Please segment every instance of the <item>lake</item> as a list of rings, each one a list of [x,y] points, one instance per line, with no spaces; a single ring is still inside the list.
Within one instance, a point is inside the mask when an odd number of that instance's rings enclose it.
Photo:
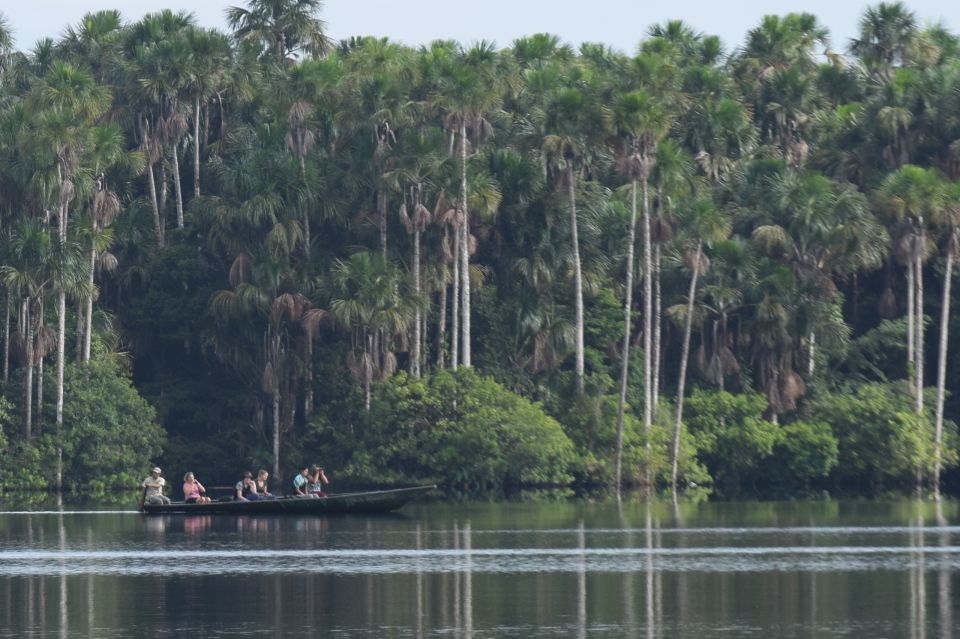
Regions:
[[[16,511],[0,512],[0,637],[448,637],[792,637],[951,638],[960,621],[960,529],[957,505],[907,502],[651,503],[635,500],[622,503],[574,501],[523,503],[419,503],[390,516],[144,516],[132,511],[79,509]]]

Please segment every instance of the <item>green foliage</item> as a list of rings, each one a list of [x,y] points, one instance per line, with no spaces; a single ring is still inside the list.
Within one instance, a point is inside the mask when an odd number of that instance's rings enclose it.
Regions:
[[[10,421],[11,405],[4,397],[0,396],[0,451],[4,451],[7,450],[8,444],[8,438],[7,431],[11,428]]]
[[[154,410],[134,389],[129,378],[108,358],[100,358],[81,366],[68,366],[65,377],[64,431],[62,442],[64,461],[64,485],[75,489],[94,492],[117,487],[138,485],[145,471],[160,454],[166,436],[157,424]],[[51,435],[44,447],[50,453],[55,445]],[[49,466],[43,475],[51,480]]]
[[[11,490],[40,490],[55,486],[58,448],[63,450],[63,484],[66,489],[95,494],[138,486],[146,469],[158,459],[166,435],[157,423],[154,409],[141,397],[120,365],[110,357],[99,357],[80,367],[69,363],[65,369],[64,431],[58,434],[54,425],[48,422],[42,434],[30,443],[25,442],[20,433],[12,431],[9,402],[0,399],[0,450],[0,465],[5,471],[0,477],[0,487]],[[8,435],[12,445],[4,445]]]
[[[828,476],[838,463],[838,442],[826,420],[798,420],[779,426],[764,419],[762,413],[767,407],[765,399],[759,394],[735,394],[697,390],[688,401],[689,415],[687,423],[699,448],[701,458],[716,481],[718,492],[725,496],[749,494],[770,497],[804,493]]]
[[[726,497],[741,493],[746,482],[751,482],[756,490],[754,472],[762,460],[771,455],[780,437],[779,428],[761,415],[767,407],[766,400],[759,393],[745,393],[737,395],[722,391],[707,391],[698,388],[686,401],[685,418],[687,426],[696,443],[701,459],[705,463],[716,483],[718,491]]]
[[[418,380],[402,374],[376,386],[368,422],[350,437],[336,436],[337,444],[349,446],[355,451],[339,474],[355,481],[381,483],[408,483],[418,481],[432,481],[458,488],[483,489],[532,485],[563,485],[569,483],[575,459],[573,446],[556,421],[544,414],[539,406],[508,391],[494,381],[466,369],[455,373],[443,372]]]
[[[838,442],[829,425],[824,422],[794,421],[783,426],[780,430],[780,436],[774,448],[773,453],[765,465],[765,477],[769,480],[772,489],[781,495],[792,495],[801,494],[812,487],[814,483],[823,480],[836,467],[838,459]]]
[[[928,385],[933,379],[942,258],[959,223],[953,159],[960,134],[957,38],[868,9],[849,64],[822,64],[817,53],[828,35],[813,15],[768,16],[726,57],[717,38],[681,26],[654,28],[633,57],[596,44],[568,48],[541,34],[504,49],[441,40],[419,49],[378,38],[356,37],[329,52],[318,0],[256,1],[230,12],[231,36],[196,28],[187,15],[155,14],[133,23],[85,21],[29,56],[0,50],[6,76],[0,84],[0,284],[7,304],[10,375],[0,407],[0,483],[34,488],[48,484],[61,446],[71,485],[98,487],[135,480],[167,436],[165,467],[203,469],[205,479],[232,477],[239,467],[317,461],[362,481],[426,479],[478,486],[573,482],[593,488],[612,482],[629,218],[635,201],[651,223],[638,229],[633,290],[651,274],[663,316],[661,353],[640,353],[643,295],[634,299],[624,450],[626,481],[667,483],[672,412],[664,399],[648,434],[642,432],[645,354],[658,358],[661,397],[675,395],[682,324],[668,321],[672,309],[685,309],[695,237],[705,241],[696,297],[688,379],[734,392],[694,392],[681,435],[680,468],[685,481],[716,486],[720,495],[783,495],[824,489],[863,493],[908,489],[934,460],[931,396],[920,419],[895,381],[911,379],[922,354]],[[68,370],[68,421],[61,437],[51,422],[58,318],[66,320],[68,361],[76,338],[104,361]],[[460,346],[470,345],[476,373],[440,373],[451,362],[456,256],[466,257],[473,308],[460,308]],[[905,282],[925,283],[928,337],[918,363],[906,363]],[[944,463],[956,464],[954,419],[960,407],[959,378],[948,361]],[[423,338],[425,380],[391,379],[398,370],[415,370],[413,339]],[[578,330],[584,332],[584,380],[574,373]],[[107,358],[129,361],[136,392]],[[659,257],[647,274],[642,248],[652,241]],[[68,292],[67,318],[56,317],[59,290]],[[575,316],[576,284],[584,295],[582,325]],[[81,332],[88,299],[93,307],[90,335]],[[57,242],[59,220],[68,220],[66,243]],[[944,487],[955,491],[959,475],[946,473]],[[907,275],[916,258],[924,264],[918,278]]]
[[[872,383],[838,392],[823,394],[811,402],[809,413],[811,420],[830,424],[838,441],[838,463],[831,477],[837,489],[844,492],[871,492],[875,494],[889,488],[909,489],[918,466],[927,469],[932,462],[932,426],[927,419],[920,419],[912,411],[910,398],[901,385]]]
[[[897,320],[884,320],[849,344],[842,354],[842,358],[831,366],[830,371],[839,373],[838,378],[848,382],[851,378],[874,382],[886,382],[904,373],[904,363],[906,359],[906,323],[904,319]]]
[[[45,488],[49,485],[48,466],[40,447],[27,444],[21,437],[2,452],[0,459],[4,473],[0,478],[0,487],[6,490],[20,491],[31,490],[39,490]]]

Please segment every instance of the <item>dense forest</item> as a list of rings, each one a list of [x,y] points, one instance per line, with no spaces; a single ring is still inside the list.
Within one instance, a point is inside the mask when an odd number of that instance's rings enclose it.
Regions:
[[[320,0],[251,0],[228,11],[229,34],[202,27],[189,14],[160,11],[130,22],[116,11],[100,11],[24,52],[11,47],[16,26],[0,18],[0,282],[3,321],[0,483],[6,489],[135,487],[151,463],[161,463],[171,477],[192,469],[210,485],[260,465],[287,479],[299,463],[323,462],[335,483],[388,484],[434,481],[456,491],[505,491],[545,485],[612,491],[627,487],[706,492],[723,497],[958,492],[957,437],[956,315],[950,313],[951,284],[960,236],[960,38],[939,25],[926,26],[902,3],[882,3],[865,10],[856,39],[836,44],[813,14],[766,15],[735,49],[678,21],[640,32],[635,56],[590,43],[575,48],[546,33],[518,39],[507,48],[440,40],[419,48],[363,36],[335,42],[326,35]]]

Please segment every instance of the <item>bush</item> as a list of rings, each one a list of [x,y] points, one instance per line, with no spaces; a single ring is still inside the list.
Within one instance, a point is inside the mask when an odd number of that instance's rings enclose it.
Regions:
[[[894,384],[870,383],[841,392],[823,394],[808,406],[811,419],[830,424],[838,443],[838,462],[832,474],[835,487],[844,492],[871,493],[876,494],[892,487],[907,490],[912,489],[917,466],[929,472],[933,461],[933,430],[929,413],[921,419],[912,412],[911,399],[903,387]],[[956,426],[948,421],[945,425],[945,443],[953,440]],[[944,458],[945,468],[955,463],[954,455],[946,454]]]
[[[573,446],[556,421],[545,414],[539,406],[507,390],[491,379],[482,377],[468,369],[453,373],[444,371],[420,380],[401,374],[376,386],[367,424],[358,429],[356,440],[350,443],[342,434],[337,437],[338,446],[350,445],[355,452],[340,473],[355,481],[383,483],[433,482],[468,489],[567,484],[572,480],[570,472],[575,458]]]
[[[770,456],[780,439],[779,427],[761,416],[768,406],[766,400],[762,395],[752,392],[735,395],[722,391],[707,391],[697,388],[686,401],[685,422],[699,452],[699,456],[714,479],[718,492],[727,497],[740,495],[746,485],[750,485],[753,491],[757,490],[757,469],[762,460]]]
[[[164,432],[157,424],[154,410],[134,389],[129,379],[111,359],[103,356],[82,366],[67,366],[65,378],[64,432],[63,434],[64,486],[89,492],[96,492],[116,487],[137,487],[151,463],[159,455],[164,441]],[[43,446],[46,458],[54,454],[56,444],[53,433],[46,436]]]
[[[795,421],[781,427],[779,438],[767,465],[766,477],[770,486],[782,495],[796,495],[808,492],[815,482],[828,476],[837,463],[838,457],[838,442],[829,425],[821,421]]]

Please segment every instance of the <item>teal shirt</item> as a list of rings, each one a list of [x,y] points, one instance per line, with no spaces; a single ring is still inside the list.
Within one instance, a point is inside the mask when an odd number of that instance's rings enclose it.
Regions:
[[[301,489],[307,484],[307,480],[302,474],[298,473],[293,480],[293,485],[295,489]]]

